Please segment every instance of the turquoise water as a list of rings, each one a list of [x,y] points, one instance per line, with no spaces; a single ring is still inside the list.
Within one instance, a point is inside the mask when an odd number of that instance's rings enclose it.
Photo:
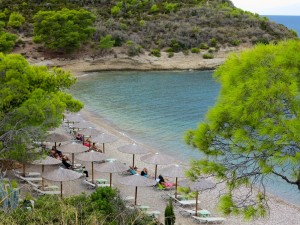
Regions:
[[[88,110],[99,115],[117,126],[117,128],[133,139],[146,144],[158,150],[174,156],[179,159],[187,160],[192,157],[195,158],[200,158],[200,153],[186,145],[183,140],[184,132],[188,129],[194,129],[199,121],[203,120],[204,116],[207,111],[214,103],[219,91],[219,85],[212,79],[212,72],[106,72],[97,73],[93,73],[83,78],[71,89],[74,95],[85,103]]]
[[[169,154],[182,161],[188,162],[190,158],[200,158],[201,156],[199,152],[186,145],[183,141],[184,132],[188,129],[195,129],[199,121],[203,121],[208,109],[213,106],[216,100],[220,87],[212,78],[212,72],[206,71],[196,71],[190,72],[186,71],[184,72],[106,72],[92,73],[80,78],[78,82],[72,87],[71,91],[74,96],[84,102],[87,109],[100,117],[105,119],[113,125],[121,132],[138,142],[146,144],[164,153]],[[295,186],[286,184],[282,179],[271,178],[268,184],[268,191],[293,203],[300,205],[300,197],[299,192]]]
[[[270,15],[265,16],[267,17],[271,20],[280,24],[282,24],[291,29],[295,30],[298,34],[299,37],[300,35],[300,16],[284,16]]]

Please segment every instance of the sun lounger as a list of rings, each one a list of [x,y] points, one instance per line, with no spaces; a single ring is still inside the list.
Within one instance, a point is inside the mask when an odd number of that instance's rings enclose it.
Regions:
[[[195,216],[195,209],[188,209],[180,208],[179,213],[184,216]],[[202,217],[207,217],[211,214],[210,213],[208,210],[202,209],[201,210],[197,210],[197,216]]]
[[[52,186],[45,185],[44,188],[44,190],[49,191],[54,191],[59,190],[59,187],[55,185],[50,185]],[[27,179],[27,183],[31,185],[32,187],[40,189],[42,188],[42,185],[40,184],[34,183],[28,180]]]
[[[42,181],[42,178],[40,177],[24,177],[16,173],[14,175],[18,178],[22,180],[23,181],[27,181],[25,182],[30,181],[35,182]]]
[[[198,222],[203,223],[209,224],[208,223],[214,224],[223,223],[226,219],[222,217],[201,217],[193,216],[193,219]]]
[[[41,173],[37,172],[25,172],[25,177],[41,177]],[[14,174],[18,174],[22,176],[23,174],[23,173],[17,170],[13,170]]]
[[[89,181],[85,179],[83,179],[82,182],[83,184],[87,185],[88,189],[93,189],[99,187],[108,187],[111,185],[109,184],[96,184]]]
[[[191,199],[193,200],[178,200],[177,199],[176,204],[178,204],[182,206],[187,206],[196,205],[196,199]]]
[[[161,213],[159,212],[161,211],[155,210],[151,211],[146,211],[146,215],[147,213],[148,215],[153,217],[158,218]]]
[[[33,190],[37,192],[38,195],[47,195],[45,194],[53,195],[57,195],[62,193],[59,191],[49,191],[43,190],[33,187]]]

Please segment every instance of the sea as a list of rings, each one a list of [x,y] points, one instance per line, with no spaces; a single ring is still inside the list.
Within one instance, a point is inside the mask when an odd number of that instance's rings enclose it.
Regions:
[[[207,112],[215,103],[219,93],[220,85],[213,79],[213,71],[157,71],[147,72],[120,71],[116,72],[93,72],[80,77],[77,83],[69,90],[73,95],[85,103],[85,108],[106,121],[117,129],[120,133],[129,137],[136,142],[145,144],[159,151],[171,155],[177,159],[187,163],[192,159],[198,159],[202,157],[201,153],[185,143],[183,138],[186,131],[190,129],[195,129],[198,123],[205,120],[205,116]],[[300,205],[300,193],[295,186],[286,184],[283,180],[276,178],[271,178],[268,184],[268,191],[296,205]],[[289,28],[296,30],[300,35],[300,16],[267,16],[272,20],[283,24]]]

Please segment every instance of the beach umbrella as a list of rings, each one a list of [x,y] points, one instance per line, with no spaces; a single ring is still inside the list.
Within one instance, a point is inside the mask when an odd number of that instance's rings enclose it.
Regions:
[[[76,159],[83,161],[87,161],[92,163],[92,181],[94,184],[94,162],[97,161],[102,161],[108,158],[105,154],[91,150],[91,151],[83,153],[78,154],[76,157]]]
[[[69,141],[71,140],[71,136],[68,136],[68,135],[56,132],[52,132],[48,134],[45,139],[46,142],[54,142],[55,144],[55,149],[56,147],[56,143],[59,142],[64,142]]]
[[[152,186],[156,184],[156,181],[152,179],[147,178],[143,176],[137,175],[133,175],[129,176],[123,177],[118,180],[121,184],[131,186],[135,186],[135,206],[137,203],[137,188],[139,187],[143,187]]]
[[[63,188],[63,183],[61,182],[75,180],[81,177],[83,175],[80,173],[76,172],[72,170],[66,169],[59,167],[59,168],[42,173],[42,178],[53,181],[62,183],[61,184],[61,196],[62,198]]]
[[[46,158],[39,159],[32,162],[31,164],[38,165],[42,165],[42,174],[44,171],[44,166],[47,165],[55,165],[63,163],[59,160],[49,156],[44,157]],[[42,177],[42,187],[44,190],[44,180]]]
[[[137,143],[132,143],[134,144],[131,144],[119,147],[118,150],[121,152],[129,154],[133,154],[133,165],[132,165],[134,168],[135,164],[135,154],[145,154],[149,152],[148,149],[145,148],[140,145],[135,144]]]
[[[214,188],[216,185],[215,183],[207,179],[201,179],[201,178],[193,182],[187,179],[181,182],[180,183],[181,187],[182,186],[190,187],[191,190],[196,192],[196,201],[195,216],[197,216],[198,208],[198,196],[200,191],[203,191]]]
[[[95,127],[94,124],[88,121],[83,120],[79,122],[80,123],[75,124],[72,126],[74,130],[75,127],[76,128],[80,129],[93,128]]]
[[[70,143],[63,145],[59,147],[59,150],[65,153],[71,153],[72,155],[72,166],[74,166],[74,154],[77,153],[81,153],[87,151],[89,148],[81,144],[75,143],[77,142],[74,142]]]
[[[157,165],[166,165],[170,164],[174,162],[174,159],[171,157],[170,156],[158,153],[151,153],[141,157],[141,161],[151,164],[155,164],[155,180],[157,176]]]
[[[186,168],[180,165],[172,165],[172,166],[165,168],[162,170],[161,175],[164,176],[169,177],[176,178],[176,185],[175,194],[175,198],[177,198],[178,179],[178,178],[182,178],[186,177],[185,174]]]
[[[78,114],[70,113],[69,114],[65,114],[64,117],[65,122],[68,123],[72,123],[79,122],[83,120],[81,114],[77,113]]]
[[[116,141],[117,139],[116,137],[108,134],[102,133],[98,135],[99,136],[93,137],[91,138],[91,142],[98,143],[102,143],[103,145],[103,153],[105,153],[105,143],[110,143]]]
[[[95,170],[99,172],[106,173],[110,173],[110,188],[112,184],[112,173],[117,173],[125,171],[128,169],[124,164],[117,161],[109,161],[107,162],[96,166]]]

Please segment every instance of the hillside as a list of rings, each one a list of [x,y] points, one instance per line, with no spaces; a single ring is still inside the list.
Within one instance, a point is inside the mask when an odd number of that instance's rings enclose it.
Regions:
[[[16,34],[21,37],[16,43],[15,51],[23,54],[27,57],[51,59],[61,57],[66,59],[91,58],[100,58],[106,55],[118,56],[118,52],[113,48],[122,47],[121,53],[132,57],[137,55],[148,54],[159,57],[164,51],[170,59],[176,53],[181,52],[185,55],[195,53],[205,58],[215,58],[219,49],[230,48],[234,49],[238,46],[250,46],[257,43],[267,43],[296,37],[296,33],[283,26],[270,21],[265,17],[238,9],[228,0],[187,0],[183,2],[174,0],[169,1],[159,0],[67,0],[60,1],[56,0],[49,1],[43,0],[29,0],[25,2],[21,0],[2,0],[0,7],[0,20],[8,21],[11,12],[17,12],[25,17],[25,23],[20,27],[14,29],[7,27],[8,31]],[[34,21],[33,16],[40,11],[58,11],[64,8],[78,10],[82,8],[92,13],[96,17],[93,26],[94,32],[88,41],[84,41],[71,51],[61,48],[53,50],[46,47],[42,44],[36,44],[31,39],[34,35]],[[99,46],[102,40],[106,40],[103,47]],[[104,46],[111,41],[112,46]]]

